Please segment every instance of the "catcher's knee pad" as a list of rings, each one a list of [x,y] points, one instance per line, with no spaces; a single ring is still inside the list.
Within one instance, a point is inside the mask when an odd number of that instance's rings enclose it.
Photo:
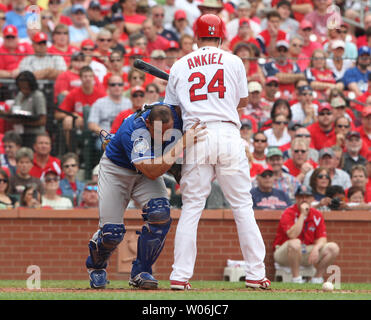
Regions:
[[[89,243],[89,247],[90,255],[87,259],[86,264],[87,268],[100,269],[106,268],[108,259],[118,245],[124,238],[125,230],[124,224],[105,224],[102,228],[95,233]]]
[[[141,272],[148,272],[152,274],[152,266],[157,259],[163,248],[166,236],[169,230],[171,222],[170,213],[170,202],[165,198],[156,198],[150,200],[143,210],[143,217],[146,223],[142,228],[142,232],[138,232],[140,235],[138,239],[137,258],[133,263],[133,268],[131,274],[132,278]]]

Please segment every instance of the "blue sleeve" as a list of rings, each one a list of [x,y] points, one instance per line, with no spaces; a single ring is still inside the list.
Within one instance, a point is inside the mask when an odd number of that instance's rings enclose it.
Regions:
[[[343,82],[345,87],[347,87],[350,83],[355,82],[359,81],[358,80],[353,68],[346,71],[343,77]]]
[[[269,63],[264,64],[263,68],[263,72],[266,77],[271,76],[272,76],[276,75],[279,71],[278,69],[274,68],[272,63],[271,62]]]

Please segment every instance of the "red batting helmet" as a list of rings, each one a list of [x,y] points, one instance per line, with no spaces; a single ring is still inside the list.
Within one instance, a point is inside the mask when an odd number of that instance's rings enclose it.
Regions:
[[[213,14],[206,14],[201,16],[196,20],[195,27],[195,35],[200,38],[204,37],[219,38],[223,38],[224,36],[224,28],[223,21],[217,16]]]

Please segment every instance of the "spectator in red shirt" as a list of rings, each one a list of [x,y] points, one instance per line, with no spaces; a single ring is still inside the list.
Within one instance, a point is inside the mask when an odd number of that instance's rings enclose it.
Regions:
[[[313,147],[318,150],[319,150],[325,147],[330,147],[336,144],[336,137],[334,127],[334,120],[333,111],[331,105],[327,103],[321,103],[318,109],[318,121],[314,123],[307,127],[311,134]]]
[[[303,54],[302,49],[304,44],[304,40],[302,36],[298,34],[297,34],[290,38],[289,55],[291,60],[297,64],[302,72],[306,69],[310,62],[310,58]]]
[[[371,106],[366,106],[368,107],[365,107],[362,113],[362,125],[359,129],[360,134],[363,141],[363,146],[365,146],[365,148],[363,152],[361,150],[361,155],[365,157],[369,156],[368,155],[367,153],[371,153]]]
[[[7,25],[3,30],[4,42],[0,49],[0,53],[1,57],[0,62],[0,78],[16,78],[19,73],[19,64],[24,57],[34,52],[33,48],[27,43],[19,43],[18,32],[16,27],[12,25]]]
[[[268,141],[267,137],[264,132],[260,131],[257,131],[253,136],[253,147],[252,158],[252,162],[255,163],[259,164],[265,167],[267,165],[266,158],[266,150],[268,146]]]
[[[142,23],[142,27],[143,33],[148,41],[147,44],[147,54],[151,54],[152,51],[157,49],[160,50],[164,50],[164,52],[169,45],[169,40],[161,36],[156,33],[156,29],[151,19],[147,19]]]
[[[165,52],[166,54],[166,68],[169,69],[170,69],[175,62],[180,58],[180,47],[178,42],[176,41],[169,41],[169,45]]]
[[[230,41],[229,46],[230,51],[234,51],[236,45],[241,42],[252,43],[259,47],[259,43],[255,39],[253,32],[253,31],[250,26],[249,19],[247,18],[241,18],[239,21],[239,25],[238,34]]]
[[[125,22],[125,27],[127,30],[128,34],[131,34],[137,32],[141,30],[143,21],[146,19],[146,15],[137,14],[137,1],[135,0],[118,0],[121,5]]]
[[[72,21],[71,18],[62,14],[62,5],[61,7],[62,1],[60,0],[49,0],[48,3],[48,8],[51,13],[53,17],[53,21],[54,25],[63,24],[68,25],[72,25]]]
[[[363,22],[364,28],[364,30],[371,28],[371,12],[366,12],[364,16]],[[357,48],[359,48],[363,46],[368,46],[367,37],[366,35],[362,35],[362,36],[357,37]]]
[[[324,274],[325,274],[328,266],[334,262],[339,253],[339,246],[333,242],[327,242],[327,233],[324,218],[321,212],[311,207],[311,203],[314,198],[310,187],[302,186],[297,190],[295,197],[297,203],[286,209],[281,216],[273,246],[274,252],[274,261],[281,265],[290,267],[292,274],[292,282],[299,283],[303,283],[303,280],[299,273],[300,264],[306,266],[313,265],[316,269],[316,274],[311,280],[312,283],[322,283]]]
[[[279,29],[281,22],[281,15],[276,11],[274,10],[267,13],[267,29],[263,30],[256,38],[259,43],[261,49],[263,54],[274,57],[276,56],[276,45],[278,41],[283,40],[289,41],[286,32]]]
[[[304,20],[303,19],[300,25],[299,32],[299,33],[303,38],[304,43],[301,52],[304,56],[308,58],[300,62],[300,67],[303,71],[304,70],[308,67],[310,63],[310,59],[314,51],[314,50],[323,48],[322,44],[318,41],[317,42],[317,37],[313,32],[313,25],[310,21]]]
[[[265,83],[264,90],[262,94],[262,101],[269,105],[272,108],[275,101],[280,97],[280,93],[278,89],[279,85],[279,81],[277,77],[273,76],[269,76],[271,77],[267,77]]]
[[[291,151],[292,157],[285,161],[284,165],[288,169],[289,173],[298,179],[302,184],[306,174],[310,171],[317,167],[317,164],[313,160],[309,158],[309,145],[308,141],[304,138],[299,137],[295,138],[291,141]]]
[[[63,128],[65,132],[66,136],[66,142],[68,146],[70,142],[69,134],[72,128],[83,128],[84,124],[83,113],[83,106],[90,106],[98,99],[107,95],[104,90],[100,89],[95,86],[95,76],[92,69],[88,66],[83,66],[80,71],[81,86],[72,90],[65,98],[60,106],[60,108],[64,110],[73,114],[73,115],[78,118],[74,119],[71,115],[68,115],[60,111],[56,111],[55,115],[55,119],[59,120],[63,120]]]
[[[33,162],[33,166],[31,169],[29,174],[34,177],[41,179],[43,178],[46,172],[51,170],[56,172],[61,177],[62,172],[60,159],[57,158],[50,155],[51,149],[51,139],[48,133],[42,133],[37,135],[33,147],[34,153]]]
[[[71,59],[71,55],[75,52],[79,51],[79,49],[69,44],[69,30],[67,25],[63,24],[58,24],[54,29],[52,33],[52,39],[53,43],[51,47],[46,51],[50,54],[52,54],[61,55],[64,59],[66,63],[66,65],[69,65]]]
[[[142,107],[145,102],[145,89],[140,86],[136,86],[131,89],[131,96],[132,108],[130,109],[124,110],[119,113],[116,117],[112,123],[110,132],[112,133],[116,133],[119,128],[124,120],[131,115],[142,108]]]
[[[108,79],[113,75],[117,75],[121,77],[123,81],[124,85],[124,90],[125,90],[129,87],[128,76],[123,70],[124,59],[123,55],[121,51],[113,51],[110,56],[109,59],[109,70],[105,76],[103,80],[103,85],[106,90],[107,90],[108,86]]]

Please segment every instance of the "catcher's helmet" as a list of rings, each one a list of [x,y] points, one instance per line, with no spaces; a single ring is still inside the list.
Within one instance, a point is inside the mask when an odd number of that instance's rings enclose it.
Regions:
[[[206,14],[201,16],[196,20],[195,27],[195,35],[200,38],[204,37],[219,38],[223,38],[224,36],[224,25],[222,20],[217,16],[213,14]]]

